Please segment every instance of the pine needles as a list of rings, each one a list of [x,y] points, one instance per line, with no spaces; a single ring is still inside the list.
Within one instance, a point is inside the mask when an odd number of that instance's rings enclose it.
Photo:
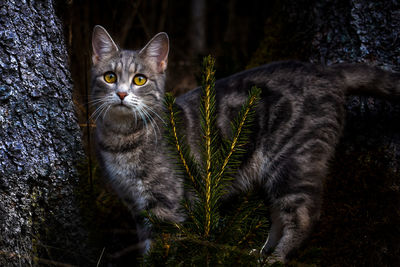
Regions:
[[[236,118],[231,123],[231,138],[226,140],[219,133],[216,124],[216,103],[214,59],[209,56],[204,59],[202,77],[202,87],[200,111],[202,141],[200,145],[201,162],[197,162],[185,141],[185,137],[181,132],[181,121],[174,97],[167,95],[165,99],[165,104],[167,112],[167,139],[171,145],[171,151],[177,162],[176,168],[185,180],[186,190],[192,193],[193,198],[182,200],[182,208],[187,216],[187,220],[181,224],[161,222],[153,216],[148,216],[155,230],[162,233],[158,239],[154,241],[151,252],[145,257],[144,264],[155,265],[198,265],[202,266],[217,265],[246,264],[252,266],[261,265],[258,253],[251,253],[254,248],[258,250],[267,235],[268,225],[265,205],[250,195],[246,196],[223,208],[221,199],[225,196],[234,176],[238,171],[246,151],[245,147],[249,140],[250,130],[255,118],[255,107],[259,101],[261,90],[255,87],[251,88],[247,99]]]

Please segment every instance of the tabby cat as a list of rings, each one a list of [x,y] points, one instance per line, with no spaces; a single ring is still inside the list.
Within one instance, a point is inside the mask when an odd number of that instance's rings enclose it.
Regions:
[[[329,67],[290,61],[274,63],[242,72],[216,82],[217,104],[217,125],[221,134],[226,137],[230,134],[230,122],[237,114],[247,97],[248,91],[254,85],[262,89],[261,99],[257,107],[255,123],[247,158],[229,191],[229,197],[234,198],[237,194],[258,189],[271,208],[271,231],[260,252],[285,263],[291,253],[302,244],[319,218],[324,179],[327,173],[329,160],[333,155],[344,125],[345,113],[345,95],[352,93],[371,93],[384,96],[400,93],[400,75],[362,65],[340,65]],[[143,49],[134,51],[120,49],[103,27],[95,26],[93,34],[92,100],[96,107],[93,117],[96,121],[96,145],[99,162],[105,174],[117,192],[134,214],[143,250],[148,251],[150,244],[150,228],[140,215],[142,210],[150,210],[159,217],[165,220],[180,222],[186,219],[179,212],[179,202],[185,195],[180,177],[176,173],[172,163],[166,152],[167,148],[162,139],[163,124],[160,118],[163,108],[164,89],[169,48],[169,40],[166,33],[158,33]],[[178,98],[177,103],[183,114],[187,141],[196,157],[196,146],[200,141],[199,103],[200,89],[197,88]]]

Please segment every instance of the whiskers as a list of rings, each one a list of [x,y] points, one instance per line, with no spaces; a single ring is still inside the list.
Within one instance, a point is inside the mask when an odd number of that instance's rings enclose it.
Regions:
[[[90,117],[89,120],[93,120],[96,123],[100,116],[102,116],[103,120],[109,110],[113,103],[113,97],[111,96],[101,96],[103,97],[99,97],[92,99],[94,100],[89,101],[89,105],[92,106],[97,106],[95,110]]]
[[[147,137],[151,137],[157,142],[160,135],[161,135],[161,131],[159,126],[160,122],[165,124],[165,122],[154,108],[147,104],[142,99],[136,98],[124,99],[125,107],[130,111],[126,110],[124,115],[122,112],[120,116],[130,116],[127,114],[132,113],[132,123],[136,129],[143,128],[145,130]],[[113,96],[101,96],[103,97],[98,97],[90,101],[89,104],[96,107],[94,111],[89,119],[97,123],[99,118],[104,119],[111,108],[118,105]]]
[[[156,111],[148,105],[146,104],[142,101],[136,101],[136,104],[134,110],[135,121],[136,120],[138,115],[142,121],[147,133],[149,133],[149,127],[151,127],[150,129],[154,134],[155,140],[157,143],[158,139],[158,134],[161,134],[161,131],[156,120],[159,119],[162,123],[166,123],[164,121]]]

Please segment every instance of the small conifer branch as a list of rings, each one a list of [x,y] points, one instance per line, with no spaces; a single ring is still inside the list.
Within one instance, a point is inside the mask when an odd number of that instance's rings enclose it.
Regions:
[[[214,86],[214,64],[215,62],[210,55],[204,61],[205,76],[203,80],[203,89],[204,97],[203,95],[204,115],[204,128],[205,150],[206,171],[205,176],[205,227],[204,234],[206,237],[209,235],[211,222],[211,194],[212,164],[212,140],[213,138],[212,127],[214,127],[213,123],[214,109],[214,96],[213,92]]]
[[[169,251],[171,246],[169,240],[170,242],[171,236],[172,235],[164,233],[160,236],[162,237],[163,247],[165,251],[164,256],[164,258],[168,257]]]
[[[179,230],[180,234],[177,236],[186,236],[188,237],[193,236],[190,231],[190,229],[186,229],[186,227],[185,227],[181,224],[177,223],[173,223],[173,226],[177,228]]]
[[[175,112],[173,108],[173,103],[168,101],[167,106],[170,116],[170,123],[173,136],[175,142],[175,146],[179,154],[179,157],[184,167],[187,174],[195,186],[196,182],[192,174],[182,151],[178,136],[177,129],[176,125]]]
[[[250,229],[248,233],[247,233],[245,237],[244,237],[238,242],[238,246],[247,241],[248,241],[252,233],[253,234],[254,234],[254,230],[255,231],[263,225],[263,222],[261,221],[259,221],[255,227]]]
[[[244,107],[244,112],[240,119],[240,121],[232,140],[229,150],[229,151],[223,162],[220,172],[218,174],[217,179],[217,183],[219,182],[225,171],[227,166],[231,159],[238,145],[239,140],[246,122],[248,121],[248,116],[252,109],[259,99],[260,91],[260,89],[253,87],[251,91],[250,92],[249,98],[247,102]]]
[[[151,253],[152,257],[144,259],[149,263],[161,263],[159,259],[170,264],[199,264],[222,263],[230,265],[237,259],[237,263],[242,263],[258,255],[249,254],[249,250],[260,241],[255,234],[265,229],[268,224],[263,216],[256,214],[261,208],[258,202],[247,197],[236,209],[221,216],[219,208],[221,199],[226,191],[227,183],[239,169],[251,131],[251,127],[256,117],[254,108],[258,102],[261,90],[255,87],[251,89],[247,99],[241,108],[238,115],[231,124],[232,137],[228,140],[223,140],[218,131],[217,125],[214,59],[209,56],[204,59],[202,77],[202,86],[200,110],[201,131],[200,156],[203,161],[197,162],[190,152],[190,147],[186,142],[180,130],[183,125],[180,119],[180,110],[175,103],[175,98],[167,94],[165,101],[167,139],[171,147],[171,152],[176,159],[176,166],[185,179],[185,185],[193,197],[181,201],[181,208],[185,211],[187,219],[184,223],[163,223],[155,217],[148,218],[155,225],[154,230],[161,230],[165,233],[154,243]]]
[[[248,251],[244,250],[241,249],[236,246],[232,246],[225,244],[221,244],[207,240],[201,239],[200,237],[194,236],[190,236],[192,237],[186,237],[172,238],[169,240],[176,242],[184,242],[186,241],[194,243],[203,246],[213,248],[221,249],[225,251],[231,251],[244,255],[248,256]]]
[[[263,203],[260,203],[255,207],[238,222],[241,223],[244,221],[257,210],[262,207]]]
[[[229,223],[225,226],[223,231],[220,235],[217,241],[223,239],[223,238],[227,232],[232,231],[232,228],[233,224],[238,225],[243,225],[250,216],[252,215],[263,206],[263,203],[258,203],[258,205],[254,206],[251,210],[247,211],[248,205],[246,208],[246,206],[249,202],[249,195],[247,195],[242,203],[238,208],[233,216],[229,221]],[[244,215],[240,213],[244,212]]]
[[[189,206],[187,202],[185,202],[184,201],[183,206],[187,212],[187,213],[192,221],[196,225],[197,229],[200,229],[198,222],[195,217],[192,210]]]
[[[225,226],[223,232],[220,234],[217,240],[217,241],[223,238],[225,234],[226,234],[238,217],[240,213],[245,206],[248,202],[248,199],[249,195],[246,195],[245,199],[244,200],[241,205],[237,208],[235,213],[231,218],[227,224],[226,228]]]

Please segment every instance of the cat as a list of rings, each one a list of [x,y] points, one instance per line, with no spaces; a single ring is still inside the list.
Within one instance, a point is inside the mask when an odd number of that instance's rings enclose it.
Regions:
[[[327,67],[293,61],[273,63],[238,73],[216,82],[217,116],[217,126],[224,137],[230,136],[230,122],[237,114],[247,97],[249,89],[254,85],[262,89],[261,99],[256,108],[256,116],[251,138],[253,142],[248,146],[247,157],[228,192],[227,199],[234,198],[238,194],[252,190],[261,190],[263,197],[270,207],[271,230],[260,252],[274,261],[286,262],[308,237],[320,214],[324,180],[328,170],[328,163],[333,155],[345,122],[345,101],[348,94],[371,94],[383,96],[400,95],[400,75],[364,65],[341,64]],[[176,222],[184,222],[185,216],[180,213],[179,205],[181,198],[186,197],[181,180],[168,156],[166,144],[162,139],[162,119],[164,90],[169,49],[169,40],[166,33],[158,33],[140,50],[133,51],[120,49],[102,26],[95,26],[92,38],[93,53],[92,82],[92,100],[96,107],[94,114],[96,120],[95,143],[100,166],[118,194],[134,214],[143,251],[148,251],[151,243],[151,229],[141,215],[143,210],[149,210],[161,219]],[[196,144],[200,142],[200,126],[199,117],[200,89],[197,88],[177,98],[176,102],[182,111],[184,127],[187,140],[195,157],[199,157]]]

